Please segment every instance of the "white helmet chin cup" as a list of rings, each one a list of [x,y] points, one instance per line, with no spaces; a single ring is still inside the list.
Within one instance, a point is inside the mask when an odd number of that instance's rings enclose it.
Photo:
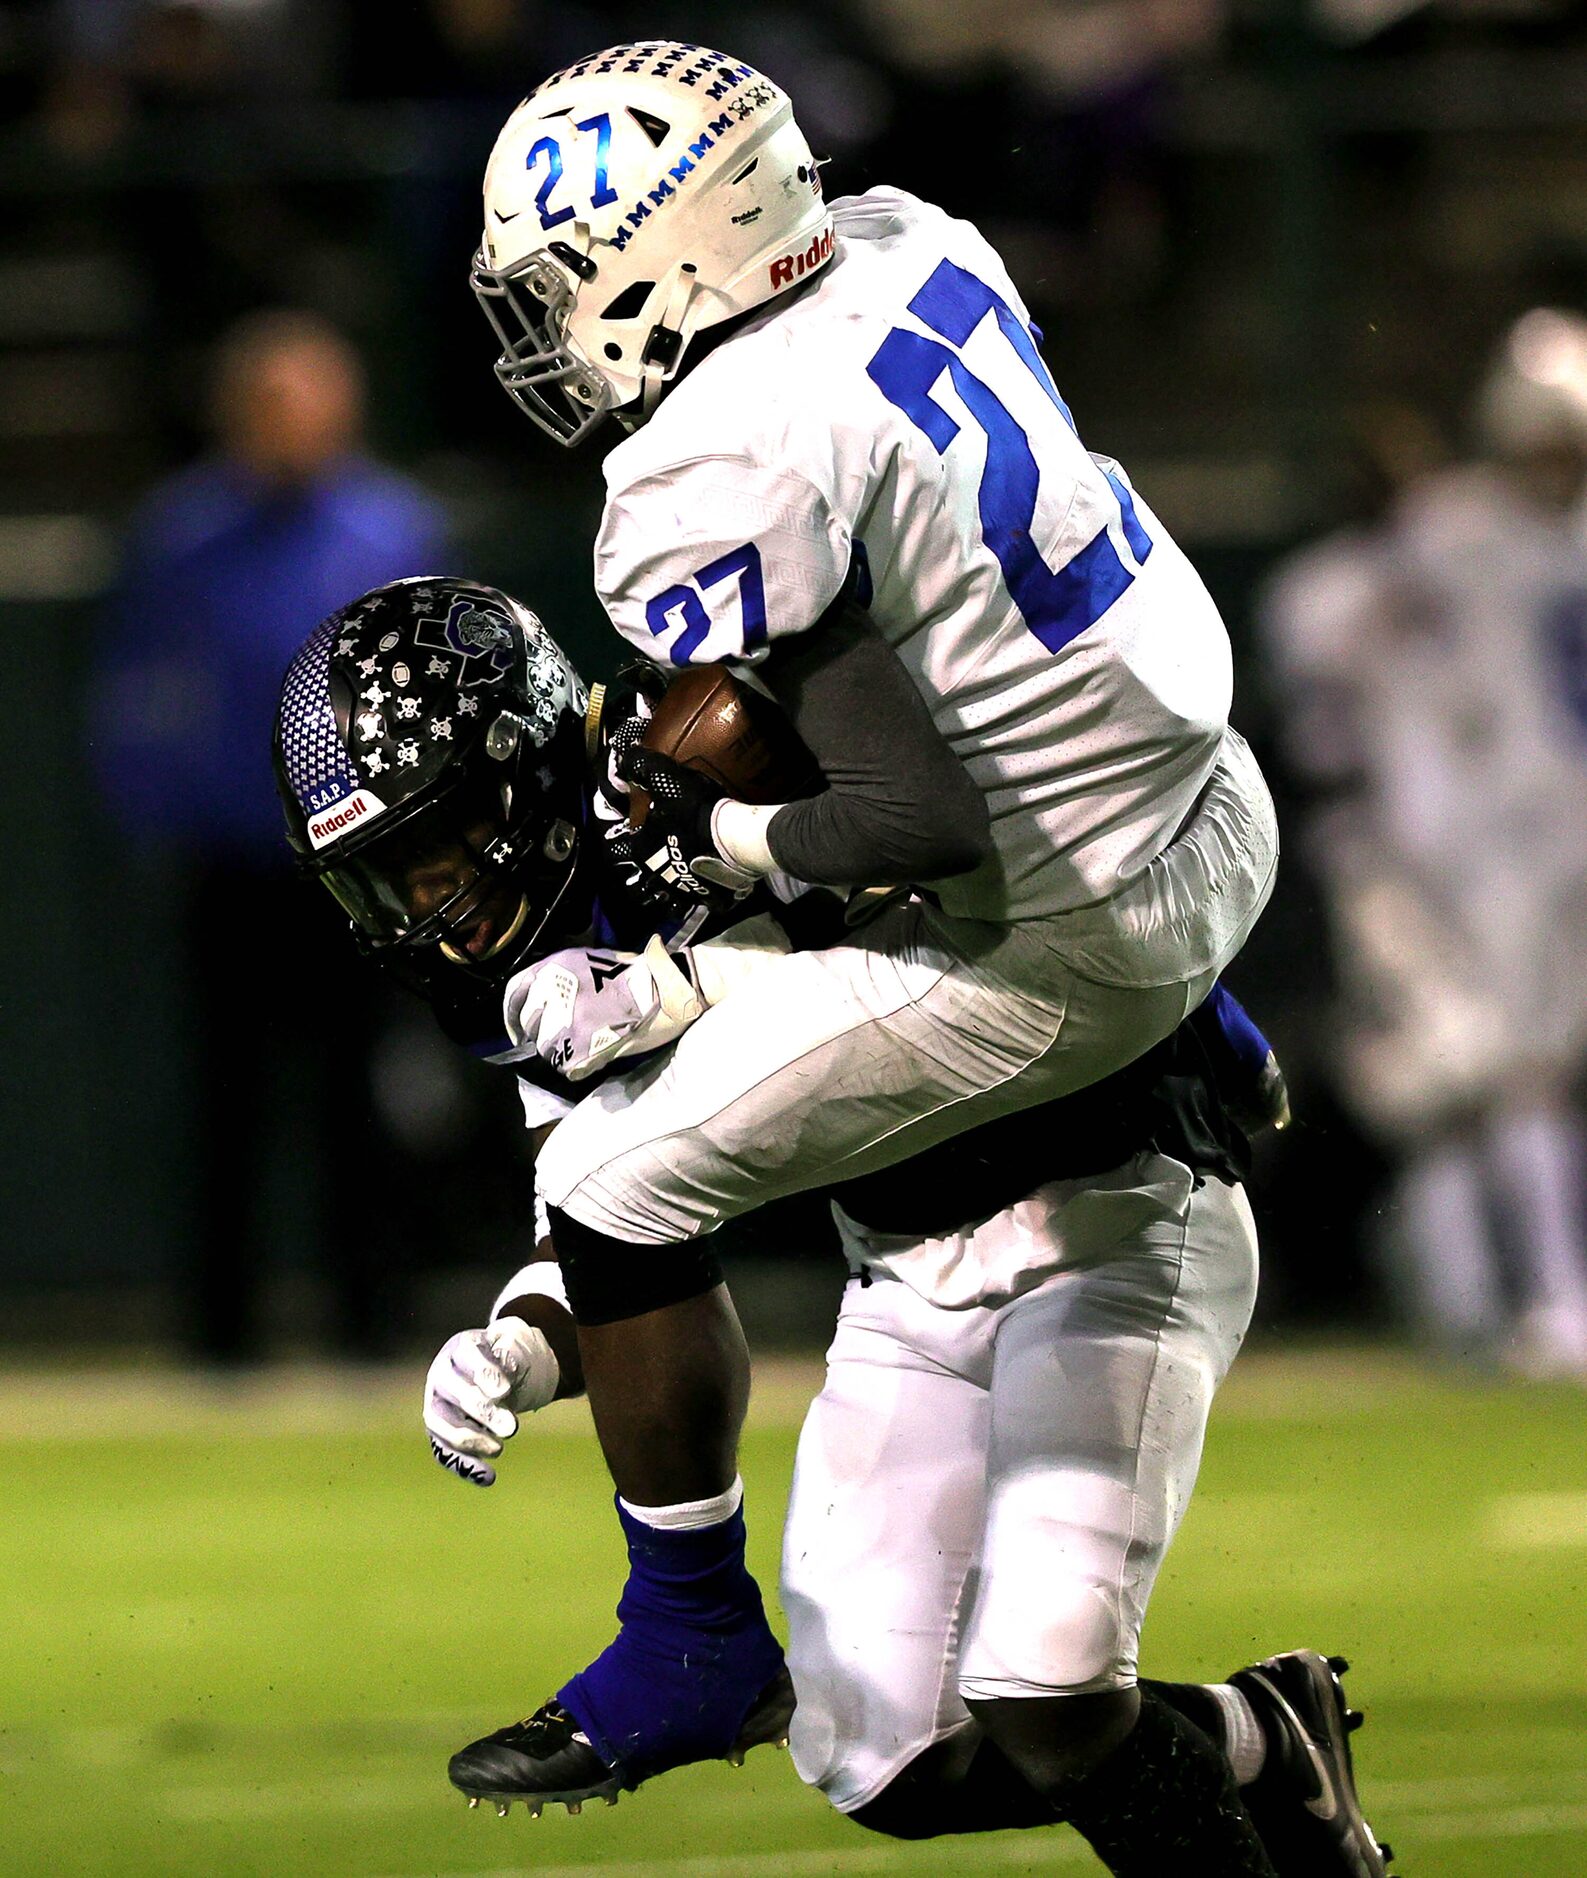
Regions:
[[[651,42],[609,49],[549,78],[514,112],[495,143],[484,181],[485,228],[472,282],[503,347],[496,374],[520,407],[559,442],[575,446],[613,409],[640,422],[653,408],[696,334],[791,288],[832,257],[832,231],[816,165],[783,90],[748,66],[700,47]]]

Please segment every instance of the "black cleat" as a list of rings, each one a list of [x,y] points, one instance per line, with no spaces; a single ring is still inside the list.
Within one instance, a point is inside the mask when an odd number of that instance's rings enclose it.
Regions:
[[[1347,1706],[1340,1678],[1349,1665],[1343,1659],[1305,1650],[1282,1653],[1229,1676],[1229,1683],[1249,1700],[1262,1726],[1270,1750],[1262,1774],[1240,1793],[1280,1878],[1389,1878],[1390,1850],[1378,1842],[1363,1815],[1355,1787],[1349,1737],[1364,1718]]]
[[[471,1809],[484,1800],[494,1803],[498,1816],[505,1816],[514,1801],[522,1801],[535,1819],[547,1803],[563,1803],[570,1814],[579,1814],[585,1801],[598,1798],[615,1805],[620,1794],[641,1784],[621,1766],[605,1763],[565,1708],[550,1700],[533,1715],[468,1745],[450,1758],[449,1779],[468,1798]],[[749,1750],[762,1745],[786,1746],[796,1698],[786,1668],[780,1670],[752,1705],[726,1758],[740,1766]]]
[[[543,1705],[535,1714],[478,1740],[450,1757],[449,1779],[476,1807],[480,1800],[494,1802],[498,1816],[505,1816],[514,1800],[523,1801],[534,1818],[547,1802],[560,1802],[575,1814],[588,1799],[601,1798],[614,1805],[620,1791],[633,1784],[602,1760],[566,1710],[553,1701]]]

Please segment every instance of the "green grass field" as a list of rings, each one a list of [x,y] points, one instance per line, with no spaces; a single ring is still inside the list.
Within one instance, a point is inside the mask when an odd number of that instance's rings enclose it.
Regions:
[[[414,1417],[418,1375],[354,1385],[331,1374],[287,1376],[242,1395],[177,1397],[172,1379],[16,1374],[0,1386],[0,1873],[73,1876],[538,1873],[540,1878],[648,1872],[683,1878],[1096,1869],[1084,1847],[1062,1830],[920,1846],[893,1845],[846,1826],[799,1786],[785,1757],[762,1749],[743,1770],[694,1768],[578,1818],[469,1813],[443,1777],[451,1747],[530,1708],[607,1639],[619,1565],[606,1491],[582,1409],[552,1410],[516,1443],[500,1486],[480,1494],[432,1467]],[[1155,1596],[1142,1661],[1150,1674],[1216,1676],[1259,1652],[1306,1643],[1349,1653],[1370,1724],[1356,1744],[1370,1812],[1412,1878],[1578,1878],[1587,1871],[1587,1393],[1439,1382],[1390,1354],[1267,1351],[1244,1358],[1219,1407],[1198,1498]],[[769,1585],[797,1418],[816,1373],[782,1367],[762,1384],[745,1460],[754,1554]]]

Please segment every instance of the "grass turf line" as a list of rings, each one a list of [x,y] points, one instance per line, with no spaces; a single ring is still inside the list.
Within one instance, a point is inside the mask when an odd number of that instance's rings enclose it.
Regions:
[[[470,1815],[444,1782],[445,1754],[464,1739],[532,1708],[609,1637],[619,1560],[608,1494],[581,1410],[556,1411],[510,1449],[500,1486],[481,1494],[432,1467],[413,1413],[415,1378],[357,1387],[315,1375],[197,1401],[172,1378],[95,1379],[54,1374],[0,1386],[0,1718],[0,1871],[5,1877],[408,1878],[531,1870],[546,1878],[652,1873],[658,1878],[801,1878],[813,1872],[897,1874],[1097,1868],[1067,1834],[1011,1835],[956,1844],[894,1846],[848,1827],[799,1786],[784,1756],[758,1750],[743,1770],[689,1769],[581,1818]],[[1254,1655],[1307,1642],[1352,1656],[1351,1690],[1371,1718],[1357,1745],[1369,1811],[1414,1876],[1572,1878],[1587,1868],[1587,1535],[1580,1518],[1587,1396],[1568,1390],[1446,1383],[1387,1353],[1269,1351],[1242,1360],[1215,1413],[1200,1490],[1154,1597],[1142,1668],[1173,1678],[1221,1675]],[[745,1456],[752,1549],[763,1583],[771,1584],[797,1404],[812,1371],[770,1371]]]

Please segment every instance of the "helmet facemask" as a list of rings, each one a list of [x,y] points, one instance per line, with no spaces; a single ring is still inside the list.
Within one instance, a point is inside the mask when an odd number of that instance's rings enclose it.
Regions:
[[[596,428],[616,402],[611,383],[577,356],[566,340],[566,327],[577,293],[567,274],[537,251],[507,269],[492,270],[482,249],[475,257],[471,274],[472,287],[503,348],[494,368],[500,383],[521,410],[566,447],[574,447]]]
[[[576,869],[579,831],[570,820],[549,815],[531,792],[515,813],[513,783],[475,774],[461,774],[393,825],[377,825],[315,872],[355,924],[361,946],[368,954],[436,947],[453,966],[496,981],[529,955],[548,930],[555,931]]]

